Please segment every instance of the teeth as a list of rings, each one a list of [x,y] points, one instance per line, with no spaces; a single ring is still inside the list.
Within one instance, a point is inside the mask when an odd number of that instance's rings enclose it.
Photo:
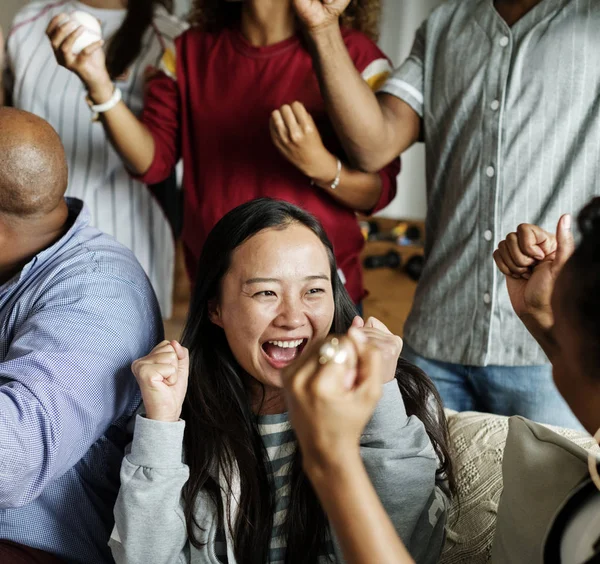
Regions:
[[[299,339],[301,340],[287,341],[267,341],[271,344],[277,346],[281,348],[295,348],[299,346],[303,343],[303,339]]]

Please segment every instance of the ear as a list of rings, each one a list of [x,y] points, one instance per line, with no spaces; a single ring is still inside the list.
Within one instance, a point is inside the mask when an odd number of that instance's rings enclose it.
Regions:
[[[221,317],[221,313],[219,305],[217,299],[211,299],[208,303],[208,312],[210,321],[214,324],[222,328],[223,328],[223,323]]]

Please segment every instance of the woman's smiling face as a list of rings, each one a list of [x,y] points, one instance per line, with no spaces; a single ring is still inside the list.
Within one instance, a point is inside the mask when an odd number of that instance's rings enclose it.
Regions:
[[[330,265],[326,249],[320,240],[310,229],[299,223],[293,223],[282,229],[265,229],[247,240],[233,252],[230,267],[222,281],[219,302],[211,309],[211,321],[223,328],[230,348],[237,361],[244,370],[268,389],[281,389],[281,370],[301,354],[306,345],[315,340],[322,340],[329,332],[334,317],[334,304]]]

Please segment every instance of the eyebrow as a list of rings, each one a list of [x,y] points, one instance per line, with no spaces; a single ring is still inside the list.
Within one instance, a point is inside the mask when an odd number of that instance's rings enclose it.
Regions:
[[[258,278],[253,278],[246,280],[244,284],[248,285],[260,283],[278,283],[282,280],[274,278],[264,278],[256,277]],[[305,281],[320,280],[324,280],[329,281],[329,276],[325,274],[319,274],[317,275],[308,276],[303,279]]]

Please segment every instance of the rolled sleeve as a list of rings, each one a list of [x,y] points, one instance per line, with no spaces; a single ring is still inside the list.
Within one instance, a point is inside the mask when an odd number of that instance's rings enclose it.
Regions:
[[[410,55],[402,65],[398,68],[392,74],[378,91],[378,93],[387,93],[401,99],[411,106],[422,119],[424,112],[424,68],[425,46],[425,37],[426,23],[424,23],[417,32]]]
[[[381,192],[379,200],[374,208],[369,212],[370,214],[378,212],[387,206],[394,198],[397,192],[397,178],[401,169],[401,162],[398,157],[378,173],[381,180]]]

